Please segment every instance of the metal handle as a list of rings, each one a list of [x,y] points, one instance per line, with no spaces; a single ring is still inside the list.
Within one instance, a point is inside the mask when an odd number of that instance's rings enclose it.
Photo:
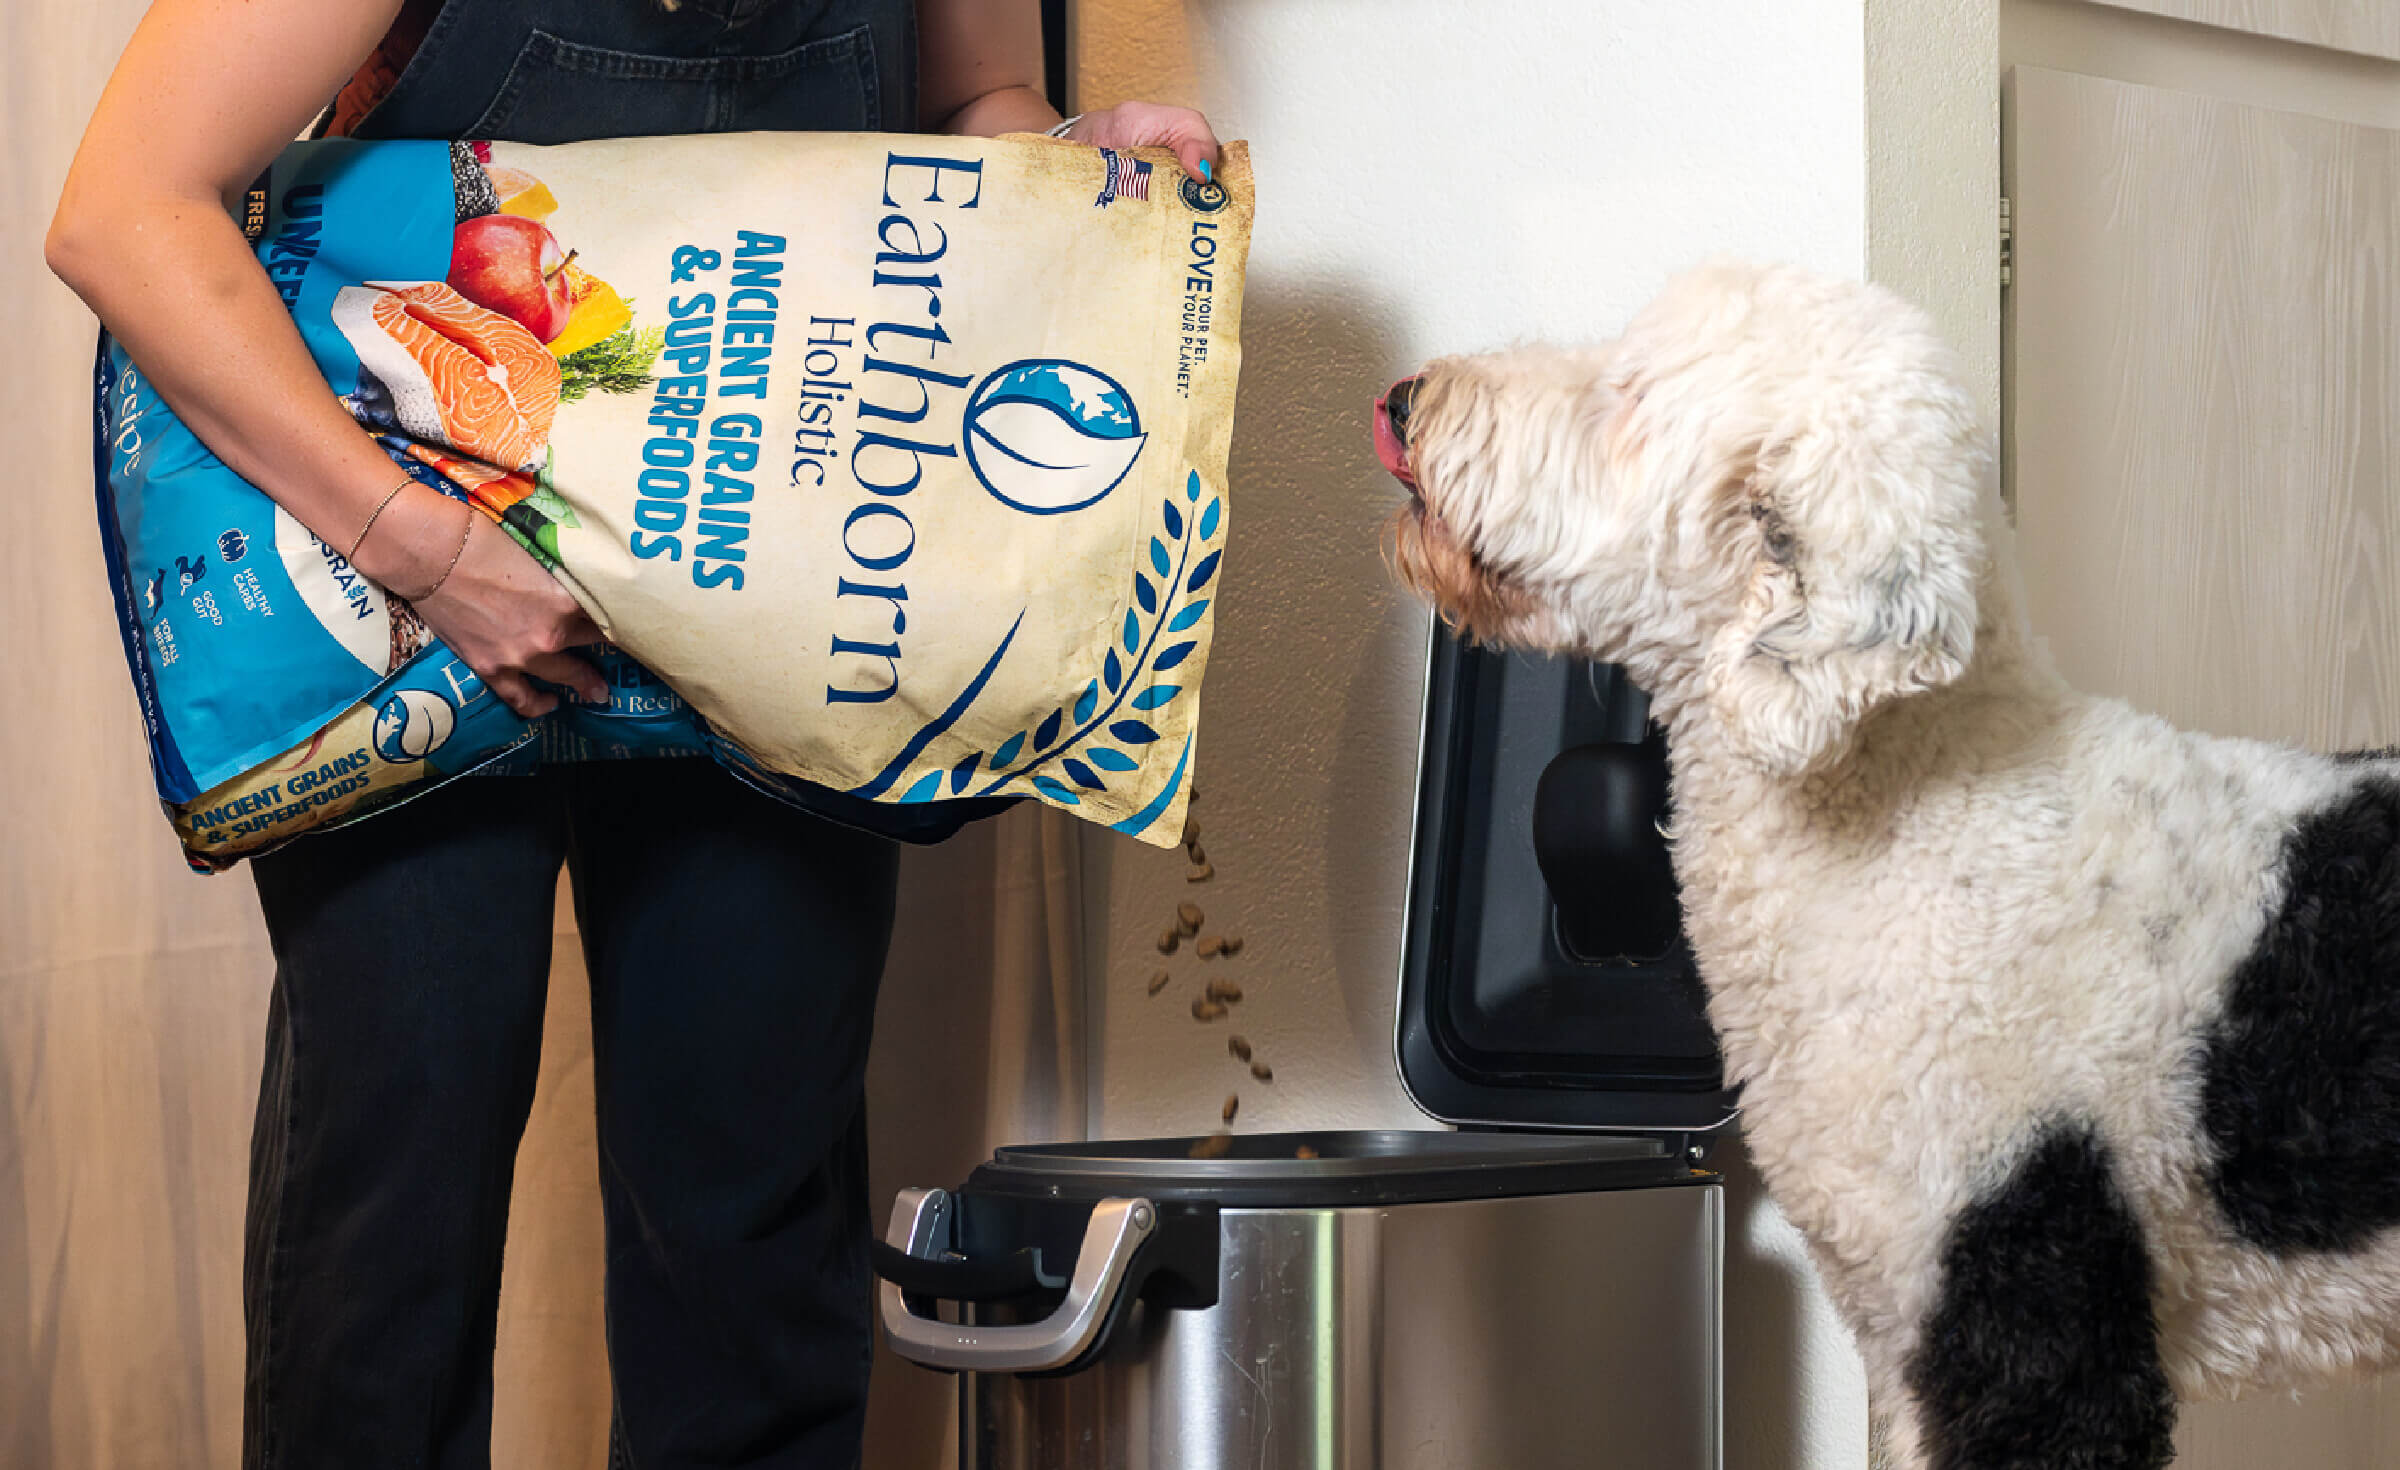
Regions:
[[[1156,1229],[1157,1212],[1147,1199],[1112,1197],[1094,1205],[1063,1302],[1047,1317],[1031,1324],[984,1326],[949,1323],[921,1316],[911,1309],[901,1288],[887,1279],[878,1286],[882,1318],[890,1344],[901,1356],[927,1367],[952,1371],[1031,1373],[1065,1368],[1090,1348],[1106,1320],[1136,1250]],[[951,1200],[944,1190],[909,1189],[898,1194],[886,1238],[888,1244],[913,1256],[931,1256],[946,1233]]]

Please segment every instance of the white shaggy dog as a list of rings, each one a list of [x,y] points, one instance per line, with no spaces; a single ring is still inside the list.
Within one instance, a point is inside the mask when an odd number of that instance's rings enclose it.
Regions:
[[[1787,270],[1720,265],[1683,277],[1610,346],[1438,360],[1378,408],[1378,450],[1415,493],[1396,523],[1395,559],[1404,577],[1476,637],[1621,664],[1648,693],[1671,742],[1678,875],[1688,929],[1757,1162],[1774,1197],[1798,1226],[1864,1353],[1891,1454],[1906,1468],[2154,1467],[2169,1460],[2175,1398],[2324,1380],[2391,1362],[2400,1332],[2400,758],[2325,756],[2196,734],[2064,686],[2026,629],[2006,561],[1988,436],[1947,352],[1922,314],[1883,290]]]

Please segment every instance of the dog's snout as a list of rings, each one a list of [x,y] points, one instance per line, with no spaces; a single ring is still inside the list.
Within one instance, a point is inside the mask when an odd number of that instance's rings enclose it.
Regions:
[[[1414,492],[1417,484],[1408,462],[1408,442],[1409,422],[1420,380],[1412,376],[1395,383],[1377,400],[1374,421],[1374,441],[1379,458],[1388,471]]]
[[[1421,381],[1418,377],[1413,376],[1394,383],[1384,395],[1384,411],[1396,437],[1405,446],[1408,441],[1409,423],[1413,402]]]

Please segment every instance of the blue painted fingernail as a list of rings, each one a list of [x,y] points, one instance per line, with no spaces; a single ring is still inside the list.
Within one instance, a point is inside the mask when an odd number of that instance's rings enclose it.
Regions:
[[[1203,159],[1200,164],[1200,168],[1204,181],[1213,181],[1213,172],[1209,160]]]

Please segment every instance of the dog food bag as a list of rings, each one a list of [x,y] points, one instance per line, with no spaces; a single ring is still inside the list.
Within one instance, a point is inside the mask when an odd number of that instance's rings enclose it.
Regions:
[[[1226,471],[1252,195],[1245,149],[1234,143],[1213,180],[1187,180],[1165,150],[1104,150],[1042,139],[752,133],[530,145],[336,140],[294,145],[249,194],[244,225],[334,391],[410,476],[475,504],[549,567],[610,637],[612,704],[532,725],[516,718],[396,599],[208,454],[113,343],[103,341],[96,390],[103,537],[161,794],[196,866],[221,867],[318,825],[352,819],[543,739],[573,755],[705,750],[760,785],[800,782],[881,804],[1028,796],[1165,847],[1178,841],[1227,527]]]

